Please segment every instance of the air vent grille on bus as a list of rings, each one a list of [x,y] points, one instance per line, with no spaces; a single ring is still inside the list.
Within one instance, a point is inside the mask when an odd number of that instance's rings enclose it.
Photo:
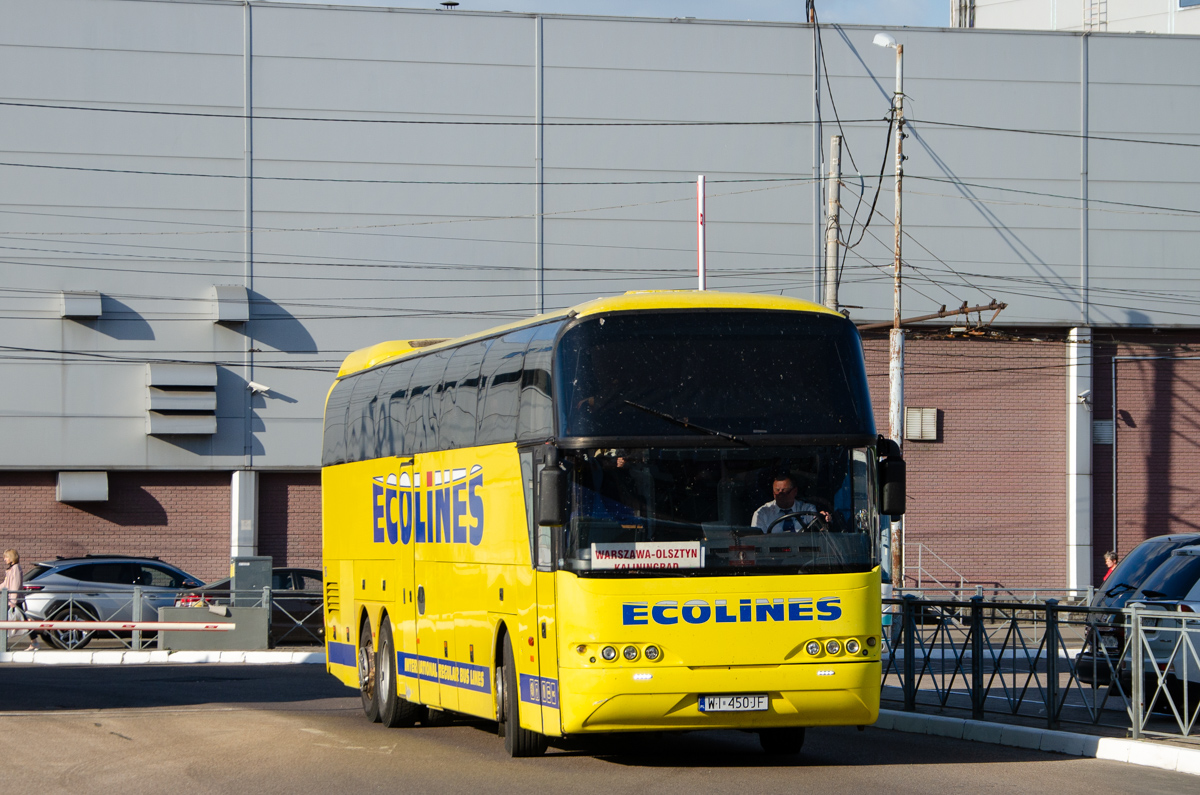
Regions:
[[[338,582],[327,582],[325,585],[325,605],[327,613],[332,614],[340,610],[340,588]]]

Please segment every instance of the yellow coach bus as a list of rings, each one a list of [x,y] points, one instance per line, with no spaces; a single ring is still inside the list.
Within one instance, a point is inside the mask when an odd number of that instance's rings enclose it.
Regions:
[[[323,451],[323,553],[328,671],[360,693],[367,717],[394,727],[435,720],[448,710],[495,721],[512,756],[540,755],[551,737],[637,730],[745,729],[757,732],[767,752],[797,752],[807,726],[870,724],[877,719],[880,688],[880,514],[903,511],[903,465],[895,445],[876,436],[859,335],[848,319],[811,302],[759,295],[683,291],[630,293],[453,340],[392,341],[348,356],[327,399]]]

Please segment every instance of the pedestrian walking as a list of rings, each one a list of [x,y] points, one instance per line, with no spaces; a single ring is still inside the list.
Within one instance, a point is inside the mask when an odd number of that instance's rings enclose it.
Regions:
[[[7,592],[7,602],[5,613],[10,620],[22,619],[24,616],[21,610],[23,600],[20,592],[23,586],[23,578],[17,550],[11,548],[4,551],[3,555],[5,568],[4,581],[4,587]],[[7,650],[7,640],[12,631],[6,630],[4,650]]]

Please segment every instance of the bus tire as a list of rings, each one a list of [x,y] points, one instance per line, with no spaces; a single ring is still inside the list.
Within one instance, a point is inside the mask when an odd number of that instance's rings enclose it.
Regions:
[[[516,671],[515,660],[510,640],[506,637],[501,674],[503,683],[502,696],[503,702],[501,711],[505,751],[513,758],[539,756],[545,753],[547,746],[547,738],[542,734],[525,729],[520,726],[520,702]]]
[[[763,729],[758,732],[760,744],[764,752],[770,755],[793,755],[799,753],[803,745],[805,737],[805,728],[775,728],[773,729]]]
[[[368,719],[374,722],[380,722],[380,717],[376,683],[376,657],[371,627],[369,621],[365,616],[359,633],[358,656],[358,669],[361,699],[364,712]]]
[[[380,722],[387,727],[392,728],[413,726],[419,717],[419,707],[411,703],[398,695],[397,673],[396,666],[397,661],[394,642],[389,618],[384,615],[380,630],[378,656],[375,666],[375,690]]]

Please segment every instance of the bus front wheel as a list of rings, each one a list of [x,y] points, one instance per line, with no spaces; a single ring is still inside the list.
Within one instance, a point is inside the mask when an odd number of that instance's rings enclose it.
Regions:
[[[766,729],[758,731],[760,744],[764,752],[771,755],[790,755],[799,753],[803,745],[805,734],[805,728],[777,728],[775,729]]]
[[[365,715],[373,722],[381,721],[377,696],[376,677],[376,661],[373,637],[369,621],[364,619],[359,634],[358,657],[358,670],[362,705]]]
[[[528,757],[539,756],[545,753],[547,746],[547,739],[544,735],[522,728],[520,724],[520,701],[514,656],[510,639],[506,639],[500,678],[503,684],[501,692],[501,720],[506,752],[512,757]]]

